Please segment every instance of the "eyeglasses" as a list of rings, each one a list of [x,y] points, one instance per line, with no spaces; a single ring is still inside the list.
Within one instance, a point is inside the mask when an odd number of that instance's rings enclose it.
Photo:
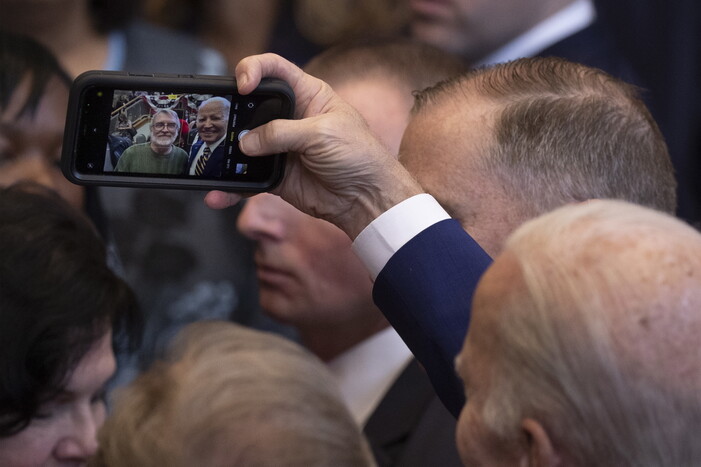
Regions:
[[[159,123],[155,123],[152,125],[154,129],[160,130],[166,127],[170,130],[176,129],[177,128],[177,124],[176,123],[168,122],[169,123],[163,122],[157,122]]]

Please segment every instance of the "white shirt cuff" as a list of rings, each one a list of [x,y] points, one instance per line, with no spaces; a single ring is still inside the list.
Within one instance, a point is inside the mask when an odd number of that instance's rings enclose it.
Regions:
[[[410,240],[430,226],[451,217],[430,194],[419,194],[405,200],[389,209],[374,220],[358,235],[353,243],[353,250],[365,265],[374,281],[394,253]]]

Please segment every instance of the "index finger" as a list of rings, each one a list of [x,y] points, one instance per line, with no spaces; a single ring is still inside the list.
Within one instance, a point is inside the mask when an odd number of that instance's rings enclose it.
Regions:
[[[263,77],[271,77],[280,79],[288,83],[294,92],[296,104],[295,114],[297,118],[319,114],[324,107],[335,95],[331,89],[325,82],[307,74],[300,68],[276,54],[266,53],[267,54],[256,55],[244,58],[237,64],[235,72],[238,89],[241,94],[247,94],[253,91],[258,85]]]

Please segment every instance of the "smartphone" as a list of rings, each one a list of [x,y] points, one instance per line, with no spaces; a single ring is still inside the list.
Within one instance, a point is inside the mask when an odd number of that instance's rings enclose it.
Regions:
[[[294,110],[294,93],[282,80],[264,79],[253,93],[245,96],[238,94],[235,78],[222,76],[148,74],[101,71],[89,71],[78,76],[71,87],[65,130],[61,164],[64,175],[72,182],[81,185],[93,185],[260,192],[269,190],[279,183],[284,173],[285,154],[249,158],[240,151],[237,141],[248,131],[272,120],[292,118]]]

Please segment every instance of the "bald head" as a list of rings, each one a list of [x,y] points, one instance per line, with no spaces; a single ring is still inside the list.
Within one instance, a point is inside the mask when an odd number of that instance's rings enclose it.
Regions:
[[[556,58],[530,58],[480,69],[441,83],[418,94],[413,114],[400,149],[400,160],[427,191],[435,196],[490,254],[498,253],[506,236],[524,221],[568,203],[595,198],[621,199],[669,212],[676,209],[676,186],[671,161],[662,135],[634,88],[598,70]]]
[[[525,449],[523,420],[535,420],[547,434],[559,457],[576,465],[679,465],[697,462],[701,457],[695,434],[701,426],[701,359],[696,342],[701,331],[701,234],[674,218],[648,209],[616,201],[595,201],[560,209],[528,223],[516,231],[481,282],[475,297],[473,320],[462,355],[464,360],[491,368],[484,402],[465,410],[478,415],[493,437]],[[488,346],[483,336],[491,336]]]

